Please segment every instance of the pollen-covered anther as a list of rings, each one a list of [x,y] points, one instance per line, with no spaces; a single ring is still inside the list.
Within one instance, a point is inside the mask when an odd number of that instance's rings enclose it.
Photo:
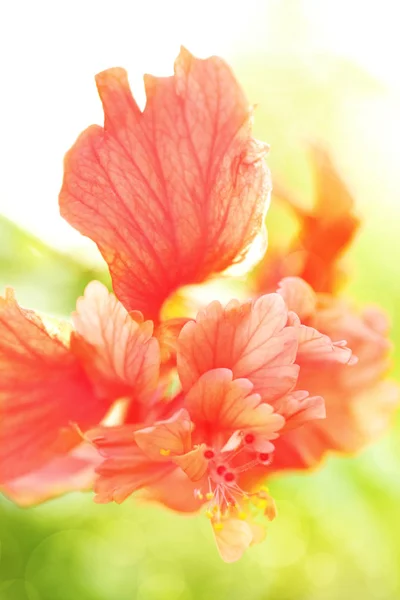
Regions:
[[[200,489],[195,489],[194,492],[194,496],[196,499],[203,500],[204,498],[204,496]]]
[[[213,526],[216,531],[218,531],[223,529],[223,523],[219,521],[214,523],[213,522]]]
[[[205,496],[207,500],[211,500],[214,499],[214,493],[212,492],[207,492]]]
[[[161,448],[160,451],[160,455],[165,456],[165,457],[170,455],[171,451],[172,450],[168,449]]]

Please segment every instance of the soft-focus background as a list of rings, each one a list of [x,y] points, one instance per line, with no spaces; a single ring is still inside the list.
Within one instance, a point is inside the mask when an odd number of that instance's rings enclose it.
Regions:
[[[218,53],[231,63],[251,102],[257,103],[255,135],[271,144],[269,163],[274,176],[307,201],[312,179],[303,144],[310,139],[323,140],[354,193],[364,225],[346,261],[351,275],[346,291],[358,302],[375,302],[384,306],[394,321],[393,341],[400,346],[398,311],[400,304],[400,187],[398,176],[400,126],[399,111],[400,90],[398,8],[397,1],[325,0],[167,1],[23,2],[16,0],[0,8],[0,213],[0,285],[14,286],[21,304],[56,315],[68,315],[90,278],[108,278],[95,247],[66,225],[58,215],[57,196],[61,182],[63,154],[85,126],[103,119],[92,76],[98,71],[117,64],[128,68],[134,92],[143,99],[141,73],[169,74],[181,42],[200,57]],[[30,510],[18,509],[5,499],[0,499],[0,600],[276,600],[393,600],[400,597],[400,424],[384,439],[354,459],[331,457],[319,471],[305,476],[289,476],[270,483],[281,514],[270,527],[267,542],[251,550],[238,564],[226,565],[218,558],[206,518],[181,517],[156,506],[138,506],[128,501],[122,506],[94,506],[90,495],[74,494]],[[272,209],[269,227],[280,227]]]

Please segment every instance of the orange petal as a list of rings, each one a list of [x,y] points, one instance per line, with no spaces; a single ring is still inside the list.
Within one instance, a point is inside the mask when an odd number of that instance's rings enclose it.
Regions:
[[[323,437],[318,431],[310,430],[311,426],[305,425],[304,428],[296,428],[281,436],[275,444],[274,460],[267,473],[265,470],[259,473],[259,480],[264,481],[266,476],[276,472],[306,469],[314,468],[321,459],[326,450],[326,444]],[[308,435],[306,438],[303,430],[307,430]]]
[[[254,384],[254,392],[260,393],[264,401],[270,401],[284,394],[294,387],[298,373],[298,366],[294,364],[297,348],[296,334],[293,327],[286,327],[288,312],[282,297],[277,294],[268,294],[251,303],[241,304],[233,300],[224,310],[219,302],[214,302],[198,314],[196,320],[188,323],[184,326],[178,339],[178,369],[183,387],[186,391],[197,381],[200,375],[211,369],[225,367],[232,370],[235,378],[247,378]]]
[[[206,447],[204,444],[196,447],[192,450],[180,456],[173,456],[173,462],[179,466],[192,481],[199,481],[203,477],[207,470],[209,465],[207,460],[204,455]]]
[[[176,61],[174,77],[145,77],[147,101],[145,110],[141,113],[132,96],[126,72],[118,67],[99,73],[96,79],[105,115],[104,129],[94,125],[83,133],[66,156],[64,181],[60,195],[61,213],[75,228],[95,241],[109,265],[116,293],[128,310],[141,310],[147,317],[157,320],[162,303],[179,286],[200,281],[241,259],[262,226],[270,186],[269,175],[263,159],[268,148],[251,138],[252,110],[228,66],[217,57],[199,61],[183,48]]]
[[[347,364],[351,365],[357,363],[357,358],[352,355],[352,350],[347,347],[345,340],[338,342],[333,342],[328,336],[321,333],[313,328],[302,325],[294,328],[297,332],[299,345],[298,348],[297,361],[302,368],[306,366],[314,366],[325,363]]]
[[[48,333],[40,319],[32,312],[21,309],[16,302],[12,290],[7,290],[5,299],[0,299],[0,482],[5,482],[39,469],[58,454],[67,452],[82,440],[70,423],[77,423],[82,430],[99,422],[109,408],[108,404],[97,399],[84,370],[76,358],[59,338]]]
[[[87,433],[87,439],[91,441],[105,459],[96,470],[98,477],[94,486],[96,503],[105,503],[112,502],[121,503],[134,492],[151,484],[163,477],[175,467],[169,463],[161,462],[156,462],[148,458],[136,444],[134,438],[134,434],[137,428],[127,425],[119,427],[99,427]]]
[[[160,346],[161,358],[161,362],[164,364],[168,364],[171,366],[176,366],[176,360],[178,337],[183,326],[188,320],[187,318],[173,318],[162,322],[157,326],[154,334],[158,341]]]
[[[121,303],[99,282],[93,281],[86,287],[84,296],[78,299],[76,313],[72,316],[77,334],[72,337],[72,350],[80,356],[83,363],[98,385],[98,393],[116,398],[127,395],[145,396],[156,388],[159,375],[160,352],[157,340],[153,336],[153,323],[149,321],[141,322],[138,317],[132,318]]]
[[[221,521],[221,529],[214,524],[213,529],[218,550],[223,560],[228,563],[234,562],[240,559],[245,551],[249,548],[253,541],[254,535],[252,528],[250,524],[242,520],[232,518]],[[259,536],[257,531],[256,538],[258,541]]]
[[[302,321],[303,321],[313,315],[316,309],[317,297],[313,289],[305,281],[298,277],[287,277],[279,281],[278,292],[284,299],[289,311],[294,311]]]
[[[185,397],[185,406],[188,410],[193,421],[198,427],[204,428],[205,432],[214,436],[221,432],[232,433],[236,430],[250,430],[268,436],[270,440],[277,436],[276,432],[284,425],[283,417],[274,413],[270,404],[262,403],[260,395],[252,393],[253,385],[248,379],[233,379],[232,371],[220,368],[212,370],[202,375]]]
[[[284,416],[285,420],[285,425],[284,430],[292,429],[312,420],[319,419],[324,419],[326,416],[326,412],[324,400],[321,396],[314,396],[310,397],[308,392],[298,390],[287,395],[278,401],[274,406],[275,411]]]
[[[315,181],[315,203],[312,213],[303,220],[299,245],[305,252],[305,259],[301,277],[309,283],[318,291],[333,291],[340,282],[338,276],[336,265],[337,260],[353,239],[360,223],[358,218],[353,213],[354,201],[346,185],[338,173],[327,152],[319,146],[315,145],[311,147]]]
[[[134,434],[134,438],[140,449],[150,458],[157,461],[165,457],[167,457],[184,454],[191,449],[191,435],[192,425],[189,414],[184,408],[177,412],[168,420],[156,422],[154,426],[138,430]]]
[[[160,479],[150,484],[141,492],[141,496],[147,500],[159,502],[173,510],[186,513],[196,512],[200,509],[202,504],[195,494],[195,490],[201,486],[198,481],[192,481],[181,468],[177,468]],[[208,484],[205,481],[204,485]]]
[[[2,488],[2,492],[14,502],[20,506],[26,507],[38,504],[73,491],[85,491],[92,488],[95,478],[95,468],[102,459],[95,449],[87,444],[82,444],[66,455],[55,458],[40,469],[9,482]]]

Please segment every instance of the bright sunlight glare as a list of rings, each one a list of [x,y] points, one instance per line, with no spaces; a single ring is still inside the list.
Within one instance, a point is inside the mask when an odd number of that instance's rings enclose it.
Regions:
[[[111,66],[124,66],[128,71],[132,87],[140,105],[145,104],[141,77],[144,71],[163,76],[171,73],[173,61],[181,43],[201,58],[214,53],[221,55],[235,66],[235,58],[246,39],[246,51],[269,48],[272,39],[279,40],[279,32],[272,31],[274,11],[285,10],[289,20],[293,10],[303,11],[306,22],[319,34],[314,36],[309,52],[337,52],[370,68],[374,75],[396,84],[394,72],[383,58],[395,36],[380,35],[375,26],[376,3],[351,3],[308,0],[289,2],[250,0],[243,2],[205,0],[201,2],[179,1],[162,1],[139,2],[135,0],[114,2],[88,1],[51,2],[42,0],[34,3],[18,1],[4,4],[0,11],[1,34],[0,38],[2,86],[0,105],[2,124],[0,147],[2,170],[0,186],[0,212],[55,246],[62,248],[85,248],[90,255],[93,247],[59,218],[57,200],[62,177],[62,156],[83,129],[93,122],[102,123],[102,114],[93,79],[95,73]],[[395,3],[387,3],[385,30],[393,33]],[[381,43],[371,44],[371,31]],[[357,45],[352,33],[357,25]],[[386,2],[379,2],[381,12]],[[363,35],[358,26],[361,18]]]

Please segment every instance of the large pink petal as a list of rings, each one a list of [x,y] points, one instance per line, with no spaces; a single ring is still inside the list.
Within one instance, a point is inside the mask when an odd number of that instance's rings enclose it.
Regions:
[[[206,445],[202,444],[196,446],[191,450],[185,454],[173,457],[173,462],[181,468],[191,481],[198,481],[203,478],[208,469],[209,465],[208,461],[205,456]]]
[[[162,478],[147,486],[140,495],[147,500],[159,502],[173,510],[186,513],[196,512],[201,508],[202,503],[195,494],[196,489],[202,487],[198,481],[191,481],[184,471],[180,468],[177,468],[173,471],[168,473]]]
[[[298,277],[287,277],[279,281],[278,292],[284,299],[289,311],[293,311],[297,314],[301,321],[303,321],[313,315],[316,309],[317,303],[317,295],[308,283]]]
[[[191,448],[191,435],[192,425],[189,414],[185,409],[181,409],[168,420],[156,422],[153,426],[138,430],[134,433],[134,438],[140,449],[150,458],[157,461],[165,457],[186,454]]]
[[[92,126],[83,133],[66,156],[64,181],[60,195],[61,214],[78,230],[95,241],[109,265],[116,293],[128,310],[137,309],[156,321],[163,301],[179,286],[204,280],[209,275],[222,271],[241,258],[261,228],[270,186],[269,177],[263,158],[267,147],[251,138],[252,110],[228,66],[217,57],[199,61],[183,48],[175,63],[175,76],[161,78],[145,76],[147,107],[141,112],[131,94],[126,72],[118,67],[99,73],[96,79],[105,115],[104,128]]]
[[[185,397],[185,405],[195,425],[203,432],[206,437],[205,442],[211,444],[222,435],[223,442],[227,442],[226,435],[237,430],[247,430],[264,435],[270,439],[277,437],[277,432],[285,424],[282,416],[274,413],[271,406],[262,402],[259,394],[252,393],[253,386],[249,380],[243,379],[233,379],[232,371],[220,368],[212,370],[201,376]]]
[[[72,423],[77,423],[82,430],[98,423],[108,410],[109,404],[104,400],[100,401],[95,395],[85,372],[75,356],[57,336],[49,334],[41,321],[33,312],[22,310],[15,301],[12,291],[8,290],[4,299],[0,297],[0,481],[4,483],[38,469],[59,454],[67,452],[82,440],[74,428]]]
[[[100,427],[88,432],[87,439],[92,442],[105,459],[96,470],[98,477],[94,486],[96,503],[105,503],[112,502],[121,503],[129,497],[132,493],[145,487],[157,481],[175,468],[173,464],[165,462],[155,462],[143,453],[134,440],[135,427],[126,425],[119,427]]]
[[[294,364],[297,348],[296,331],[291,327],[286,327],[288,312],[283,299],[276,293],[263,296],[253,303],[240,304],[234,300],[224,309],[219,302],[214,302],[198,314],[197,319],[185,324],[178,339],[178,369],[183,387],[186,391],[195,383],[202,374],[211,369],[222,367],[232,370],[235,378],[247,378],[254,384],[254,392],[260,393],[264,401],[271,401],[287,392],[294,387],[298,373],[298,366]]]
[[[310,396],[307,391],[298,390],[288,394],[274,403],[274,410],[285,417],[285,425],[284,430],[292,429],[300,426],[309,421],[317,419],[324,419],[326,416],[326,412],[324,400],[321,396]]]
[[[95,478],[95,469],[102,459],[96,450],[87,444],[82,444],[66,455],[57,457],[40,469],[9,482],[2,488],[2,492],[15,503],[21,506],[26,507],[38,504],[73,491],[86,491],[92,488]]]
[[[153,325],[151,321],[140,322],[129,315],[123,305],[107,289],[103,284],[93,281],[87,286],[83,297],[77,300],[77,310],[73,317],[76,332],[73,336],[72,345],[74,352],[79,354],[88,371],[98,383],[99,391],[118,398],[125,395],[145,396],[156,388],[159,376],[160,354],[158,341],[153,337]]]
[[[298,340],[298,351],[296,359],[302,369],[304,367],[320,368],[324,365],[331,364],[351,365],[356,364],[358,359],[352,355],[352,350],[348,348],[346,340],[333,342],[330,337],[311,327],[301,325],[294,328],[297,334]]]

